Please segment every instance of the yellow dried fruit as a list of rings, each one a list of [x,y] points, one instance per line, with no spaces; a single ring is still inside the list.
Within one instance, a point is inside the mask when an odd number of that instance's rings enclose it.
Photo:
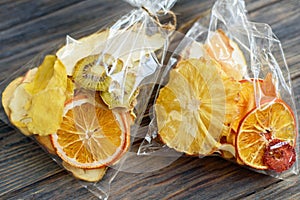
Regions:
[[[176,69],[171,70],[168,84],[161,90],[157,99],[155,106],[159,135],[164,143],[178,151],[194,155],[209,155],[215,151],[221,146],[220,142],[221,136],[226,135],[226,131],[229,130],[224,124],[231,121],[237,109],[235,100],[238,95],[239,85],[234,81],[229,81],[229,79],[220,69],[217,63],[212,60],[207,60],[203,59],[193,59],[183,60],[178,63]]]
[[[28,83],[21,83],[15,90],[9,104],[9,108],[11,112],[10,116],[10,120],[12,124],[13,124],[19,128],[24,128],[26,127],[27,119],[27,113],[28,109],[31,104],[32,95],[27,92],[25,88]]]
[[[76,167],[73,166],[63,161],[62,163],[63,167],[72,173],[74,177],[78,178],[78,179],[90,182],[96,182],[101,180],[105,174],[107,167],[106,166],[95,169],[83,169]]]
[[[42,91],[32,97],[32,106],[28,110],[26,121],[26,124],[29,131],[35,134],[39,134],[40,136],[44,136],[55,133],[60,126],[61,121],[62,123],[64,104],[66,98],[64,89],[60,88],[53,88],[46,90]]]
[[[33,95],[45,89],[48,85],[48,84],[54,73],[54,69],[53,67],[56,61],[56,57],[52,55],[48,55],[46,56],[45,56],[44,60],[40,66],[39,66],[37,71],[33,79],[30,83],[26,85],[26,90],[29,94]]]
[[[5,112],[7,116],[10,116],[11,110],[10,112],[9,104],[13,95],[13,94],[16,89],[22,82],[24,77],[19,77],[10,82],[10,83],[5,89],[2,94],[2,104]]]
[[[11,111],[10,120],[16,126],[25,134],[31,134],[48,135],[56,132],[62,120],[62,116],[64,105],[66,99],[67,77],[65,68],[55,56],[47,55],[38,69],[32,69],[26,74],[23,81],[15,90],[9,104],[9,107]]]

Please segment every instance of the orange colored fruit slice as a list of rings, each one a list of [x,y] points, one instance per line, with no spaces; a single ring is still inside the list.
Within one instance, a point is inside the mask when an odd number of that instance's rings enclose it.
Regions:
[[[93,100],[85,96],[79,97],[78,96],[65,105],[63,121],[60,127],[56,133],[51,135],[52,139],[52,143],[56,150],[56,152],[64,161],[72,166],[85,169],[92,168],[98,168],[112,164],[118,160],[126,151],[130,143],[129,134],[128,114],[122,111],[116,112],[114,113],[106,107],[97,103]]]
[[[279,140],[288,144],[294,148],[296,141],[296,136],[297,134],[295,117],[290,107],[282,100],[276,98],[276,100],[263,103],[260,107],[256,108],[247,114],[240,124],[237,135],[236,144],[237,152],[240,159],[247,165],[256,169],[260,169],[265,170],[269,168],[264,162],[264,157],[267,149],[270,143],[275,140]]]
[[[192,155],[211,155],[220,145],[220,139],[226,128],[224,124],[231,121],[231,117],[236,111],[236,100],[239,90],[239,84],[235,81],[230,81],[228,77],[221,71],[217,63],[212,60],[198,59],[188,59],[179,62],[175,69],[171,70],[168,84],[161,89],[155,105],[155,110],[157,119],[158,131],[161,140],[169,147],[173,148],[177,151]]]
[[[238,114],[233,122],[232,121],[231,128],[235,131],[233,132],[237,132],[237,131],[239,124],[244,117],[252,110],[257,107],[256,105],[263,101],[269,101],[276,98],[279,95],[277,95],[275,87],[272,81],[272,76],[269,72],[264,79],[265,80],[259,79],[254,79],[248,80],[244,79],[239,81],[241,84],[241,90],[239,94],[238,109],[239,110]]]

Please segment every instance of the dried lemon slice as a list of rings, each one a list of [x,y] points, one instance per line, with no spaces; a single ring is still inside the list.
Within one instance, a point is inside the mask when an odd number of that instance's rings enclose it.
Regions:
[[[220,68],[214,61],[202,59],[190,59],[181,61],[177,65],[175,70],[171,70],[168,84],[162,88],[156,101],[155,108],[159,134],[163,142],[175,150],[189,154],[198,155],[208,155],[214,152],[221,145],[219,142],[221,137],[227,129],[224,124],[232,120],[231,118],[236,111],[236,99],[239,89],[239,85],[234,81],[229,81],[227,76],[220,72]]]
[[[110,76],[119,72],[122,70],[123,65],[122,61],[118,59],[114,59],[111,55],[106,54],[102,55],[100,54],[98,55],[94,55],[88,56],[84,58],[77,62],[74,70],[73,77],[74,81],[80,86],[86,89],[98,91],[106,91],[108,88],[111,81],[111,77]]]

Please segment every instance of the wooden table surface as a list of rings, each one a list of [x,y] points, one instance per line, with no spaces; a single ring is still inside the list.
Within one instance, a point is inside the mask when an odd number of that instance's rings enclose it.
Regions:
[[[288,181],[280,180],[256,173],[216,157],[209,157],[201,159],[189,157],[183,157],[162,170],[150,173],[140,174],[120,173],[111,186],[110,199],[300,199],[300,184],[299,177],[295,177]],[[132,9],[130,5],[122,1],[98,0],[70,0],[66,1],[54,0],[0,0],[0,82],[30,60],[38,53],[50,46],[56,45],[64,40],[66,34],[71,34],[91,24],[96,24],[100,27],[117,19]],[[94,195],[84,188],[71,176],[51,159],[36,143],[1,121],[0,126],[0,199],[97,199]],[[282,46],[289,66],[296,99],[299,102],[300,95],[300,0],[246,0],[246,6],[250,20],[270,24],[274,32],[282,42]],[[214,1],[208,0],[181,0],[174,6],[173,11],[177,14],[179,26],[207,10],[211,7]]]

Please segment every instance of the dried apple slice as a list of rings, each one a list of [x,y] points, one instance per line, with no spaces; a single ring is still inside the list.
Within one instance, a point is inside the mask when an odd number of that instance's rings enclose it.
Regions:
[[[18,86],[22,83],[23,79],[23,77],[19,77],[10,82],[10,83],[5,89],[2,94],[2,104],[5,112],[7,116],[10,116],[11,110],[10,112],[9,105],[14,92]]]
[[[219,62],[222,68],[227,75],[237,80],[241,80],[243,78],[247,71],[247,65],[246,60],[243,53],[235,42],[232,41],[223,31],[219,29],[215,32],[210,32],[209,37],[207,41],[204,45],[204,47],[209,56],[210,56],[218,62]]]
[[[45,148],[46,148],[47,151],[52,154],[56,154],[56,152],[52,144],[50,136],[44,136],[34,135],[35,139]]]
[[[73,166],[63,161],[62,163],[63,167],[72,173],[74,177],[78,178],[78,179],[90,182],[96,182],[101,180],[105,174],[107,167],[106,166],[95,169],[83,169],[76,167]]]
[[[143,56],[150,53],[162,48],[165,42],[165,39],[163,35],[159,33],[149,35],[144,28],[138,28],[135,26],[131,28],[126,30],[105,30],[77,40],[67,36],[67,44],[58,50],[56,54],[57,56],[65,66],[67,71],[67,75],[72,76],[76,63],[80,60],[90,55],[100,54],[100,53],[104,52],[122,60],[126,65],[130,65],[141,58]],[[139,31],[135,30],[138,29]]]

